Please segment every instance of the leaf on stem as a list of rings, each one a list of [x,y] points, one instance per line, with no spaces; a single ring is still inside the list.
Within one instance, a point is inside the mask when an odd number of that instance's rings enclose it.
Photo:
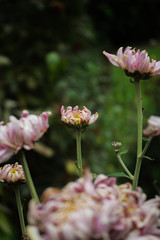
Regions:
[[[120,155],[124,155],[124,154],[128,153],[128,150],[126,150],[119,152]]]
[[[156,159],[152,158],[151,158],[147,156],[143,156],[143,158],[153,161]]]
[[[143,141],[148,142],[149,138],[147,137],[143,137],[143,139],[142,137]]]
[[[130,179],[130,177],[126,174],[123,172],[114,172],[116,173],[112,173],[108,174],[108,177],[125,177]]]

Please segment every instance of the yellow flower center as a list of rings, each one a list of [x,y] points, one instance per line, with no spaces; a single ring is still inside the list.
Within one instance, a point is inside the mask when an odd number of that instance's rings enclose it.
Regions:
[[[18,171],[14,168],[12,168],[10,171],[10,173],[14,174]]]
[[[73,114],[73,115],[75,119],[79,120],[80,118],[80,114],[76,113]]]
[[[78,211],[81,209],[87,208],[86,207],[86,201],[87,201],[87,205],[88,207],[92,206],[92,209],[95,205],[93,207],[93,202],[91,200],[90,196],[85,194],[86,193],[77,193],[77,194],[69,199],[65,202],[64,203],[63,207],[56,211],[54,214],[57,218],[57,224],[60,225],[67,221],[68,218],[73,212]],[[89,198],[89,202],[88,199],[88,197]],[[88,202],[90,203],[89,205]]]

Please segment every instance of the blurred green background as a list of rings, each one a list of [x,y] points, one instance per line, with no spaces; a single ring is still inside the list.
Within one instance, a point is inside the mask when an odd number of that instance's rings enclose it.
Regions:
[[[85,167],[90,167],[92,172],[109,174],[123,171],[116,158],[111,145],[113,140],[122,142],[122,150],[129,150],[123,159],[132,172],[135,164],[136,150],[136,102],[134,86],[120,69],[112,66],[101,52],[105,50],[114,54],[120,46],[130,46],[147,50],[151,58],[160,59],[160,17],[159,13],[160,5],[159,0],[137,1],[120,0],[116,2],[109,0],[6,0],[0,0],[0,112],[0,121],[8,122],[10,114],[19,117],[23,109],[27,109],[32,113],[38,114],[44,111],[51,111],[52,115],[49,120],[50,126],[48,131],[36,146],[35,150],[26,153],[28,162],[39,196],[47,186],[61,187],[67,182],[76,178],[74,163],[76,159],[75,132],[61,123],[60,118],[60,111],[61,105],[68,106],[85,106],[93,112],[99,112],[99,119],[82,134],[82,152]],[[18,215],[14,198],[14,192],[7,185],[0,183],[0,240],[11,240],[20,239],[20,231]],[[140,184],[149,197],[156,196],[160,180],[160,153],[159,149],[160,137],[155,137],[148,150],[148,155],[156,160],[154,161],[144,160],[140,177]],[[144,128],[148,118],[151,114],[160,115],[160,77],[156,76],[147,81],[142,81],[144,116]],[[21,191],[25,215],[27,211],[28,202],[30,198],[27,188],[23,185]],[[126,178],[120,178],[117,182],[125,182]],[[18,155],[8,162],[17,161]]]

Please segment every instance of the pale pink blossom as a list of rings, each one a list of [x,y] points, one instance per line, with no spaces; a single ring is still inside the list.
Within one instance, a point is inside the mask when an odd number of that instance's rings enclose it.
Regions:
[[[139,232],[138,231],[134,231],[130,233],[126,240],[159,240],[159,237],[158,237],[151,235],[150,234],[141,236]]]
[[[143,133],[148,137],[152,137],[158,135],[160,135],[160,117],[156,116],[150,116],[150,118],[148,120],[148,124],[146,128],[147,129],[144,129]]]
[[[83,128],[89,125],[94,123],[97,119],[98,117],[98,113],[96,113],[92,115],[90,111],[84,106],[82,110],[80,110],[78,106],[75,106],[72,111],[72,107],[70,106],[69,105],[65,111],[64,106],[62,106],[61,109],[61,119],[62,121],[70,126],[78,127],[79,128]]]
[[[49,117],[51,113],[49,112],[44,112],[39,116],[33,114],[29,114],[27,111],[23,111],[20,120],[13,116],[10,116],[10,122],[5,125],[4,126],[2,121],[0,124],[0,163],[1,163],[8,160],[12,155],[17,153],[17,152],[23,148],[28,150],[34,148],[34,142],[40,139],[42,136],[47,130],[49,126],[48,123],[48,117]]]
[[[88,170],[83,177],[74,182],[68,183],[64,188],[60,189],[50,188],[45,191],[42,196],[42,204],[36,205],[32,200],[29,205],[28,221],[29,219],[28,233],[31,240],[91,240],[95,239],[108,240],[133,240],[135,235],[135,239],[144,240],[156,240],[160,238],[160,223],[159,219],[160,215],[160,197],[147,201],[146,196],[139,187],[137,191],[133,191],[130,183],[126,183],[118,186],[115,178],[108,178],[106,175],[99,174],[94,182],[91,175]]]
[[[11,165],[11,164],[4,165],[1,169],[0,167],[0,181],[3,182],[12,183],[25,182],[25,179],[24,172],[21,164],[20,166],[16,161],[16,163]]]
[[[137,51],[128,46],[125,49],[123,53],[123,47],[120,47],[118,50],[116,55],[108,53],[109,52],[103,51],[103,53],[113,65],[114,65],[121,68],[122,69],[126,72],[126,74],[132,77],[142,79],[146,79],[150,77],[155,75],[160,74],[160,61],[157,62],[157,61],[153,59],[151,61],[146,50],[140,51],[140,49],[137,50]]]
[[[48,117],[52,114],[49,112],[44,112],[40,115],[38,116],[34,114],[29,114],[29,112],[25,110],[24,112],[23,110],[20,120],[21,131],[23,138],[23,147],[28,150],[34,148],[34,142],[40,139],[42,136],[47,130],[49,126],[48,121]]]
[[[21,131],[20,123],[18,119],[17,119],[13,116],[10,117],[10,121],[8,124],[4,125],[1,123],[0,128],[0,163],[1,163],[9,159],[12,155],[17,153],[23,146],[23,139]]]

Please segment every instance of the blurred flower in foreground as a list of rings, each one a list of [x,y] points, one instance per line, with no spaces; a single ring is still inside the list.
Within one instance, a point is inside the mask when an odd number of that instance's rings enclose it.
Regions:
[[[17,161],[16,163],[11,165],[11,164],[4,165],[1,169],[0,167],[0,180],[1,182],[14,183],[21,182],[25,182],[25,178],[23,169],[21,165],[18,165]]]
[[[71,182],[62,189],[49,188],[42,194],[42,204],[36,205],[32,200],[29,205],[28,221],[29,219],[28,234],[32,240],[81,240],[131,240],[135,239],[144,240],[156,240],[160,239],[160,224],[159,220],[160,214],[160,197],[147,201],[146,200],[146,196],[139,187],[137,191],[133,191],[130,183],[126,183],[118,186],[115,178],[109,178],[101,174],[93,182],[92,175],[86,170],[84,177],[79,179],[75,182]]]
[[[84,128],[91,124],[92,124],[96,121],[98,117],[98,113],[91,115],[91,113],[84,105],[83,110],[79,110],[79,107],[77,106],[76,105],[73,109],[73,111],[71,106],[68,106],[66,110],[65,111],[64,106],[62,106],[61,109],[61,119],[62,121],[70,126],[73,126],[79,128]]]
[[[31,114],[30,116],[27,111],[23,111],[22,114],[21,118],[19,120],[15,117],[14,116],[10,116],[10,122],[4,126],[2,121],[0,124],[0,163],[1,163],[8,160],[12,155],[17,153],[20,149],[24,148],[28,150],[34,147],[34,142],[36,141],[45,133],[49,126],[48,123],[48,116],[52,113],[48,112],[44,112],[39,116]]]
[[[158,135],[160,135],[160,117],[155,116],[151,116],[148,120],[148,124],[147,128],[142,132],[148,137],[152,137]]]
[[[123,51],[123,47],[120,47],[117,52],[117,55],[114,55],[109,53],[105,51],[103,51],[103,53],[113,65],[114,65],[121,68],[122,69],[127,73],[125,74],[134,78],[143,79],[147,79],[152,76],[158,74],[160,74],[160,61],[157,62],[156,60],[152,59],[150,63],[150,58],[147,53],[146,50],[140,51],[139,48],[137,52],[129,46],[125,48],[124,53]]]

